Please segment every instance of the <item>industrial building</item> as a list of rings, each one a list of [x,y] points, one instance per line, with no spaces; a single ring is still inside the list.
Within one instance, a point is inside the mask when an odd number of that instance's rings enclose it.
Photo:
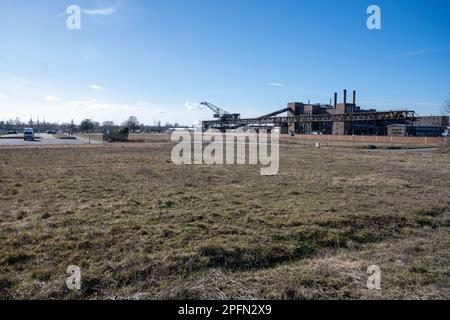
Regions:
[[[370,121],[368,123],[354,122],[326,122],[322,123],[318,122],[312,123],[293,123],[289,124],[288,128],[283,128],[284,133],[294,133],[309,134],[314,133],[340,135],[355,134],[380,134],[380,129],[384,125]],[[333,105],[310,104],[306,104],[299,102],[294,102],[288,103],[288,116],[313,115],[324,115],[328,114],[333,115],[342,114],[365,113],[372,113],[377,111],[373,109],[365,110],[356,105],[356,91],[353,91],[352,99],[351,103],[347,101],[347,90],[344,90],[342,103],[338,103],[338,94],[334,92],[334,101]]]
[[[405,136],[427,137],[437,137],[442,136],[447,129],[447,126],[440,126],[418,125],[394,124],[392,125],[388,125],[388,136],[400,136],[407,137]]]
[[[449,123],[449,116],[420,116],[415,119],[412,124],[396,124],[388,125],[388,136],[406,136],[429,137],[436,137],[441,136],[447,131],[448,133]]]
[[[449,125],[449,117],[447,116],[420,116],[414,121],[414,125],[419,126],[431,126],[444,127],[448,127]]]
[[[231,114],[215,106],[211,108],[215,113],[217,120],[203,121],[203,129],[214,128],[222,130],[246,127],[259,128],[267,128],[268,126],[279,127],[282,134],[313,134],[336,135],[378,135],[431,136],[441,136],[449,125],[449,116],[433,116],[417,117],[414,111],[409,110],[387,111],[378,111],[374,109],[363,109],[356,103],[356,91],[352,92],[351,103],[347,99],[347,90],[343,90],[343,101],[338,103],[338,95],[335,91],[333,103],[327,104],[315,104],[299,102],[289,102],[285,108],[257,118],[249,119],[241,119],[239,114]],[[277,115],[287,113],[285,117]]]

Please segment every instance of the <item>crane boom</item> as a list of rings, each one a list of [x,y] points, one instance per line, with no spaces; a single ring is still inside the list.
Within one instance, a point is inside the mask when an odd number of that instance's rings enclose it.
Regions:
[[[224,115],[229,114],[228,112],[218,107],[213,104],[206,101],[204,101],[199,104],[206,106],[207,107],[214,112],[214,116],[215,118],[219,118],[223,116]]]
[[[228,119],[238,119],[240,118],[240,114],[231,114],[225,110],[214,105],[206,101],[204,101],[199,104],[206,106],[207,107],[214,112],[214,118],[217,118],[225,120]]]

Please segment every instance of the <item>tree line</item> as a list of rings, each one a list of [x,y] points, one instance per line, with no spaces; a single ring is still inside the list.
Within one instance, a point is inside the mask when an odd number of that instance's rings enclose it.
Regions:
[[[101,123],[91,119],[84,119],[77,125],[73,120],[69,123],[60,123],[40,121],[34,121],[30,119],[28,122],[23,122],[18,118],[0,121],[0,130],[22,130],[28,126],[37,130],[57,130],[70,133],[77,132],[101,132],[115,128],[127,128],[129,132],[134,133],[139,132],[160,131],[168,127],[180,127],[178,123],[171,124],[166,122],[163,126],[160,121],[155,121],[154,125],[146,125],[140,122],[136,116],[131,116],[118,125],[112,121],[105,121]]]

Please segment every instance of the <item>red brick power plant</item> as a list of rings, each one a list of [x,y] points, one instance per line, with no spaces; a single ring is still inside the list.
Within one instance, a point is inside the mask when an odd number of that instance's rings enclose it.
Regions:
[[[244,130],[249,127],[258,128],[279,127],[282,134],[316,134],[339,135],[393,135],[440,136],[447,128],[449,124],[449,116],[430,116],[418,117],[413,110],[400,110],[378,111],[374,109],[363,109],[356,104],[356,91],[353,90],[351,103],[347,102],[347,90],[343,90],[343,102],[338,103],[338,95],[335,91],[333,104],[315,104],[299,102],[289,102],[286,108],[274,112],[259,118],[241,119],[239,114],[232,114],[212,105],[214,109],[216,120],[203,121],[203,129],[215,128],[223,131],[229,129],[237,129]],[[278,116],[283,113],[287,113],[287,116]],[[218,110],[222,112],[221,116]]]

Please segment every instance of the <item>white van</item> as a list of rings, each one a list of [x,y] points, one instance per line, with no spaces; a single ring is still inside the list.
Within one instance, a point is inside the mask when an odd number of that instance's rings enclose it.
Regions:
[[[34,132],[32,128],[25,128],[24,131],[24,140],[29,140],[34,141]]]
[[[442,135],[443,137],[448,138],[450,137],[450,128],[449,128],[447,129],[446,129]]]

